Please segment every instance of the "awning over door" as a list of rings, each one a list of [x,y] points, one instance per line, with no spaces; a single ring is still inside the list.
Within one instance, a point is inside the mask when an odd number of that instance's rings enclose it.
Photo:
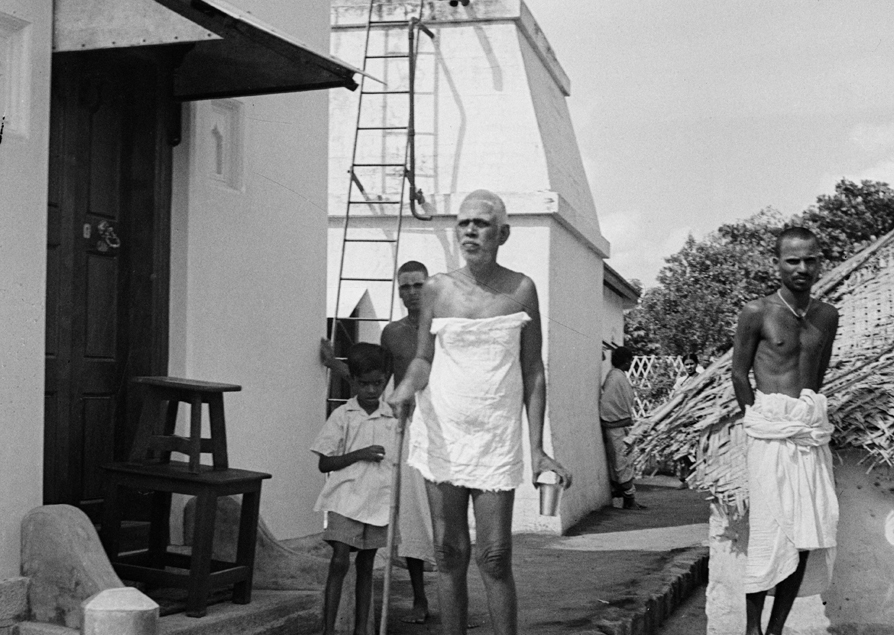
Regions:
[[[353,90],[358,86],[353,77],[362,71],[308,45],[222,0],[54,0],[54,53],[89,50],[175,44],[183,46],[186,52],[175,76],[174,98],[183,101],[303,91],[343,87]]]
[[[222,0],[155,0],[161,4],[219,36],[223,39],[201,41],[187,54],[177,73],[174,90],[175,99],[191,100],[313,90],[340,87],[355,89],[357,85],[352,76],[360,71],[323,52],[318,51]]]

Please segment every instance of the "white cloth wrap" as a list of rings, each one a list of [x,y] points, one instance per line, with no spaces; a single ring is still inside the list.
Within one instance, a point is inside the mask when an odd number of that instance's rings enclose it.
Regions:
[[[798,595],[807,596],[823,592],[830,584],[834,560],[839,509],[833,480],[831,452],[828,445],[833,429],[828,420],[826,396],[805,388],[797,399],[786,395],[756,393],[755,404],[746,408],[743,424],[748,438],[746,451],[749,489],[749,537],[745,584],[747,594],[771,589],[794,572],[798,564],[798,551],[814,551],[808,558],[807,570]]]
[[[423,478],[417,470],[404,467],[401,472],[399,527],[401,541],[397,551],[399,557],[416,559],[434,563],[433,530],[429,504]],[[409,455],[409,434],[405,434],[403,453],[405,463]]]
[[[480,319],[458,318],[434,318],[431,331],[435,336],[435,350],[428,386],[417,394],[417,409],[410,428],[410,455],[407,463],[420,472],[425,479],[479,490],[502,491],[515,489],[523,480],[522,424],[523,386],[520,358],[521,329],[531,319],[525,312]]]

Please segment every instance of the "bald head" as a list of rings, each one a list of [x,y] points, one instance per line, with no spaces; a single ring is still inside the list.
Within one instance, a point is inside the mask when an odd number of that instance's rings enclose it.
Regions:
[[[466,196],[461,205],[460,210],[473,204],[478,204],[486,206],[493,215],[497,226],[501,226],[508,225],[508,217],[505,205],[502,199],[497,195],[489,190],[479,189]]]

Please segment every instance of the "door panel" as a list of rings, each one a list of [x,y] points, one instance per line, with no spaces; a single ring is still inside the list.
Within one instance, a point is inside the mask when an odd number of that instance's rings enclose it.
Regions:
[[[163,94],[163,64],[151,57],[113,51],[57,55],[54,59],[49,220],[47,248],[47,387],[45,501],[76,504],[96,518],[102,495],[102,465],[126,458],[136,421],[134,404],[128,403],[128,380],[135,375],[165,374],[167,362],[167,267],[169,236],[170,148],[164,143],[167,102]]]

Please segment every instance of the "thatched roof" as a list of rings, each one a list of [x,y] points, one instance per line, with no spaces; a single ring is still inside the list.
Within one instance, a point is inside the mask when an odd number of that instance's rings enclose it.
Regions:
[[[832,358],[822,391],[828,397],[830,418],[836,429],[832,443],[836,448],[855,447],[867,450],[868,470],[879,464],[894,465],[894,232],[891,232],[826,274],[814,287],[814,295],[836,306],[840,313],[840,323]],[[632,432],[640,466],[654,458],[690,457],[696,465],[689,479],[690,485],[707,491],[734,514],[741,514],[748,507],[744,458],[744,436],[731,381],[731,350],[711,365],[693,384],[635,426]]]

